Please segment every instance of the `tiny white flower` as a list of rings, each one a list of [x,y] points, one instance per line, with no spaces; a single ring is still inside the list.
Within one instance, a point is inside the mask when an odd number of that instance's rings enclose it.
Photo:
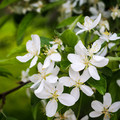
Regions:
[[[26,44],[26,48],[28,52],[26,55],[22,56],[17,56],[16,58],[21,62],[26,62],[30,60],[31,58],[32,60],[30,64],[30,68],[34,66],[37,62],[38,58],[38,56],[40,53],[40,47],[41,47],[40,43],[40,39],[38,35],[31,35],[32,40],[29,40]]]
[[[22,71],[22,76],[21,81],[23,82],[27,82],[29,79],[29,74],[28,76],[29,70],[29,69],[28,67],[26,71]]]
[[[60,53],[56,50],[58,48],[58,44],[53,45],[52,47],[49,47],[51,48],[47,50],[45,54],[47,55],[44,61],[43,68],[47,68],[50,64],[52,61],[57,62],[61,61],[61,57]]]
[[[112,104],[112,101],[110,93],[106,93],[103,97],[103,104],[100,102],[96,100],[94,100],[91,104],[91,105],[94,110],[94,111],[89,114],[89,116],[93,118],[101,116],[103,113],[104,115],[104,120],[107,120],[105,119],[110,120],[111,114],[112,113],[117,112],[120,108],[120,101],[116,102]]]
[[[35,7],[37,12],[40,13],[41,11],[41,7],[42,9],[43,5],[42,1],[38,1],[38,2],[30,4],[32,5],[30,6]]]
[[[102,41],[98,40],[94,42],[91,48],[87,50],[81,41],[79,41],[75,47],[75,54],[68,54],[68,60],[72,63],[71,66],[74,71],[80,71],[84,69],[88,69],[90,76],[97,80],[100,80],[100,77],[97,71],[96,67],[103,67],[107,65],[109,60],[109,58],[108,60],[107,58],[100,56],[94,54],[96,53],[100,50],[101,46],[101,42]]]
[[[57,112],[55,115],[55,119],[53,120],[76,120],[76,117],[73,111],[71,110],[73,109],[70,109],[68,110],[62,115]]]
[[[93,15],[90,17],[93,19],[95,19],[98,15],[100,12],[102,15],[102,17],[107,18],[111,17],[110,16],[110,11],[105,11],[105,4],[101,1],[100,0],[97,4],[97,6],[92,7],[91,6],[89,10]]]
[[[109,42],[110,41],[114,41],[118,39],[120,39],[120,37],[118,37],[116,33],[113,33],[113,34],[110,32],[106,31],[101,33],[101,34],[97,31],[95,31],[95,35],[96,33],[99,37],[100,35],[100,39],[105,41],[102,42],[106,41]]]
[[[71,92],[71,96],[72,94],[76,99],[76,101],[79,99],[80,95],[79,89],[80,90],[86,94],[88,96],[92,96],[93,94],[93,93],[92,89],[88,86],[84,84],[90,77],[89,72],[88,74],[88,70],[85,70],[81,76],[80,76],[79,72],[77,72],[73,71],[70,67],[69,72],[69,76],[71,77],[62,77],[58,80],[65,86],[70,87],[74,86],[74,87]]]
[[[89,118],[87,114],[86,116],[85,116],[79,120],[89,120]]]
[[[29,76],[30,82],[31,80],[34,84],[30,87],[33,88],[39,87],[34,91],[37,92],[41,92],[43,90],[45,83],[45,81],[51,83],[56,83],[58,78],[57,75],[59,71],[59,67],[58,66],[54,67],[54,62],[52,62],[48,68],[43,69],[43,66],[39,61],[38,66],[38,72],[40,73],[36,74],[35,74],[30,77]]]
[[[101,14],[99,14],[97,18],[96,17],[96,21],[95,19],[94,21],[87,16],[86,16],[84,20],[84,24],[82,26],[82,24],[78,22],[77,25],[80,29],[81,28],[81,30],[79,30],[76,34],[76,35],[81,33],[85,31],[89,31],[97,26],[97,25],[100,21],[101,17]]]
[[[35,95],[39,98],[42,99],[46,99],[51,98],[49,102],[47,103],[46,108],[46,114],[49,118],[50,117],[54,116],[58,107],[58,103],[57,103],[59,99],[59,101],[60,103],[66,106],[71,106],[75,104],[75,99],[72,95],[65,93],[63,93],[63,91],[64,89],[62,84],[58,83],[57,85],[46,83],[45,85],[45,89],[43,91],[39,92],[40,91],[35,91]]]
[[[117,6],[111,9],[112,13],[111,11],[111,16],[113,19],[114,20],[115,20],[117,16],[119,19],[120,15],[120,8],[119,10],[118,5],[115,5]]]
[[[53,41],[50,41],[50,44],[54,45],[58,45],[58,48],[60,45],[61,50],[64,50],[64,47],[62,42],[61,39],[57,38]]]

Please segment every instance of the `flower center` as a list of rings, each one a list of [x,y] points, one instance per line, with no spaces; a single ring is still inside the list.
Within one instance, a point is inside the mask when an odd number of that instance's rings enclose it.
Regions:
[[[53,98],[57,101],[57,99],[59,95],[57,94],[57,90],[53,93],[51,93]]]
[[[103,34],[109,36],[111,34],[107,31],[103,32]]]
[[[80,82],[80,80],[76,81],[74,82],[76,82],[75,86],[79,88],[79,87],[84,83]]]
[[[104,107],[103,111],[101,112],[103,113],[105,118],[110,118],[110,114],[107,108]]]

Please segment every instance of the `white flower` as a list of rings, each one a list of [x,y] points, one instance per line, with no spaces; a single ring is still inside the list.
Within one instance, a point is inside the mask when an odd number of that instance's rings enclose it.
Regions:
[[[27,82],[29,79],[29,74],[28,76],[29,71],[29,67],[26,71],[22,71],[22,76],[21,81],[23,82]]]
[[[40,53],[40,46],[41,48],[40,43],[40,39],[38,35],[31,35],[32,40],[29,40],[26,44],[26,48],[28,52],[26,55],[22,56],[17,56],[16,58],[21,62],[26,62],[31,59],[32,59],[30,66],[30,68],[34,66],[37,62],[38,58],[38,56]]]
[[[45,89],[43,91],[39,92],[40,91],[36,92],[35,91],[35,95],[39,98],[42,99],[46,99],[51,98],[49,102],[47,103],[46,108],[46,114],[49,118],[50,117],[54,116],[58,107],[58,105],[57,101],[59,100],[59,102],[66,106],[71,106],[75,104],[75,99],[72,95],[65,93],[63,93],[63,91],[64,89],[62,84],[58,83],[57,85],[46,83],[45,85]]]
[[[99,23],[101,18],[101,14],[99,14],[97,18],[96,17],[96,21],[95,19],[94,21],[87,16],[86,16],[84,20],[84,24],[82,26],[82,24],[78,22],[77,25],[77,26],[81,28],[81,30],[79,30],[76,34],[76,35],[81,33],[85,31],[89,31],[95,27],[96,27],[98,23]]]
[[[110,16],[110,11],[105,11],[105,4],[101,1],[100,1],[97,3],[98,7],[97,6],[93,7],[90,7],[89,11],[93,14],[91,17],[93,19],[95,19],[98,15],[100,12],[102,15],[102,17],[107,18],[111,17]]]
[[[76,120],[76,117],[73,111],[71,110],[73,109],[70,109],[68,110],[62,115],[57,112],[55,115],[55,119],[53,120]]]
[[[89,118],[87,114],[86,116],[85,116],[79,120],[89,120]]]
[[[52,62],[49,67],[44,69],[42,68],[43,66],[39,61],[38,66],[38,72],[40,73],[36,74],[32,75],[34,76],[29,77],[30,81],[32,81],[34,84],[30,87],[33,88],[39,87],[34,91],[37,92],[41,92],[43,90],[45,83],[45,81],[51,83],[56,83],[58,78],[57,75],[59,71],[59,67],[58,66],[54,67],[54,63]]]
[[[30,4],[32,5],[30,6],[35,7],[37,12],[40,13],[41,11],[41,7],[42,9],[43,5],[42,1],[38,1],[38,2]]]
[[[61,50],[64,50],[64,47],[62,42],[61,39],[57,38],[53,41],[50,41],[50,44],[54,45],[58,45],[59,48],[60,46]]]
[[[43,68],[47,68],[50,64],[52,61],[58,62],[61,61],[61,57],[60,52],[59,54],[57,50],[56,50],[58,47],[58,45],[56,44],[51,47],[50,48],[49,50],[48,48],[48,52],[47,50],[45,54],[47,55],[47,56],[45,60],[44,61]]]
[[[71,77],[62,77],[58,80],[65,86],[69,87],[76,86],[72,89],[71,94],[72,95],[76,98],[76,101],[79,99],[80,95],[79,89],[80,90],[86,94],[88,96],[92,96],[93,94],[93,93],[92,89],[88,86],[84,84],[90,77],[89,72],[88,74],[88,70],[85,70],[81,76],[80,76],[79,72],[77,72],[73,71],[70,67],[69,72],[69,76]]]
[[[71,63],[71,68],[75,71],[80,71],[84,69],[88,69],[90,76],[97,80],[100,80],[100,77],[97,71],[96,67],[103,67],[107,65],[109,60],[109,59],[106,58],[101,56],[95,55],[93,55],[99,51],[101,47],[101,43],[100,40],[98,40],[94,42],[91,48],[87,50],[84,45],[83,45],[81,41],[79,41],[75,47],[75,54],[68,54],[68,59],[72,64]]]
[[[110,41],[114,41],[118,39],[120,39],[120,37],[118,37],[116,33],[113,33],[113,34],[107,31],[101,33],[101,34],[97,31],[95,31],[95,34],[99,35],[101,40],[105,40],[102,42],[106,41],[109,42]]]
[[[100,33],[102,33],[106,30],[105,29],[109,30],[109,22],[106,20],[101,20],[99,23]]]
[[[114,20],[115,20],[117,16],[119,19],[120,15],[120,8],[119,10],[118,5],[115,6],[117,7],[112,8],[112,11],[111,16],[113,19]]]
[[[103,113],[104,115],[104,120],[109,120],[111,116],[111,113],[113,113],[119,110],[120,108],[120,101],[116,102],[112,104],[112,101],[110,93],[106,93],[103,97],[103,104],[100,102],[96,100],[94,100],[91,104],[91,105],[94,110],[94,111],[89,114],[89,116],[93,118],[101,116]]]

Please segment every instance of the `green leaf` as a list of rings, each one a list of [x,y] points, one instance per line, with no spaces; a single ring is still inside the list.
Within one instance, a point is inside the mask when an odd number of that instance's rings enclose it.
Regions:
[[[106,76],[111,77],[112,75],[112,70],[111,69],[107,67],[104,67],[98,70],[100,71]]]
[[[70,17],[64,20],[60,23],[58,24],[56,28],[58,28],[58,29],[72,24],[73,22],[77,17],[78,16],[72,16],[74,17]]]
[[[0,27],[2,27],[10,17],[10,15],[4,15],[4,16],[0,18]]]
[[[71,63],[67,60],[64,60],[60,62],[60,66],[61,70],[65,71],[66,70],[67,70],[70,64]]]
[[[17,36],[17,45],[20,45],[22,43],[23,37],[25,33],[25,31],[30,23],[31,23],[32,19],[34,18],[36,14],[34,13],[28,13],[22,20],[18,27]]]
[[[18,120],[18,119],[11,117],[7,117],[6,120]]]
[[[45,12],[51,9],[61,5],[65,2],[65,0],[61,0],[59,1],[47,4],[41,9],[41,12]]]
[[[60,37],[60,38],[63,42],[65,44],[71,47],[73,47],[77,44],[78,40],[78,38],[75,33],[68,29],[69,30],[64,31]]]
[[[104,95],[106,91],[107,87],[107,83],[105,78],[102,76],[100,76],[100,80],[96,80],[92,78],[90,78],[87,82],[89,85],[97,89],[98,92],[102,95]]]
[[[6,69],[2,67],[0,67],[0,76],[8,77],[10,75],[11,77],[12,74]]]
[[[0,9],[2,9],[11,4],[20,0],[3,0],[1,4],[0,2]]]
[[[77,23],[81,18],[83,16],[79,15],[81,16],[78,16],[70,26],[69,29],[72,30],[74,29]]]

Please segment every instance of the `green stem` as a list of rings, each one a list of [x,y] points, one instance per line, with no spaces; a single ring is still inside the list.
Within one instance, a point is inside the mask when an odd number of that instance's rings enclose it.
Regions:
[[[79,119],[81,109],[82,99],[83,93],[81,91],[80,100],[79,107],[77,116],[77,120]]]
[[[84,45],[85,43],[85,47],[87,47],[87,43],[89,36],[89,31],[87,31],[85,38]]]

